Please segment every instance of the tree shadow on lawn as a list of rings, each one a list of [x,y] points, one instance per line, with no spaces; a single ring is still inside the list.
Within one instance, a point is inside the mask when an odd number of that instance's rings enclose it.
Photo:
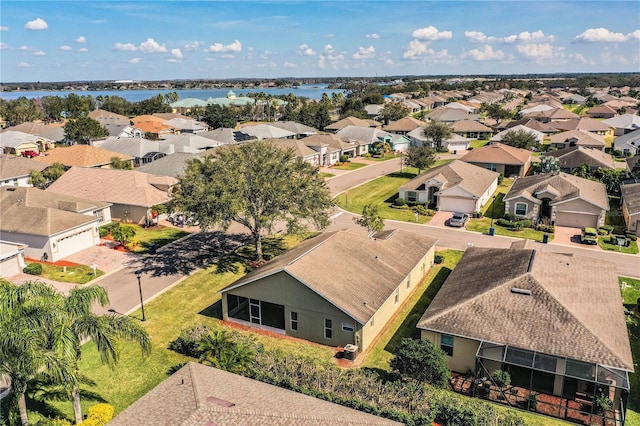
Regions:
[[[221,320],[223,319],[222,310],[222,301],[218,300],[211,305],[197,313],[201,315]]]
[[[246,241],[247,236],[243,234],[226,234],[217,231],[195,234],[189,238],[168,245],[155,254],[144,255],[130,261],[130,265],[152,276],[162,276],[183,274],[187,275],[196,270],[208,267],[225,254],[231,252]]]
[[[393,172],[386,175],[389,177],[398,178],[405,178],[412,179],[416,177],[417,175],[414,173],[409,172],[405,172],[395,171],[397,172]]]
[[[416,339],[420,339],[420,332],[416,327],[418,322],[449,275],[452,270],[446,267],[442,267],[438,272],[424,292],[413,307],[394,335],[389,341],[385,347],[385,351],[393,354],[403,338],[410,337]]]

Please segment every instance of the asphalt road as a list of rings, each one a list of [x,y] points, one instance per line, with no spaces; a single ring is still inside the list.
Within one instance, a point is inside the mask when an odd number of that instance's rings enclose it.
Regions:
[[[247,239],[246,230],[240,226],[232,226],[228,233],[214,232],[194,234],[189,238],[169,246],[155,255],[140,256],[122,269],[95,282],[107,289],[111,304],[106,307],[96,307],[96,312],[102,313],[111,308],[120,313],[129,313],[140,307],[140,298],[137,279],[134,273],[137,269],[143,271],[141,278],[142,295],[145,301],[149,301],[196,271],[209,265],[223,252]],[[482,247],[508,248],[517,238],[498,236],[490,236],[464,230],[403,222],[387,221],[386,229],[394,228],[427,234],[438,241],[437,247],[464,250],[471,245]],[[619,275],[640,278],[640,256],[623,254],[565,245],[535,243],[537,249],[562,253],[571,253],[608,260],[616,264]],[[353,187],[400,169],[400,158],[378,163],[337,176],[329,180],[329,188],[333,196]],[[328,230],[343,229],[358,226],[353,222],[354,215],[336,208],[333,221]]]

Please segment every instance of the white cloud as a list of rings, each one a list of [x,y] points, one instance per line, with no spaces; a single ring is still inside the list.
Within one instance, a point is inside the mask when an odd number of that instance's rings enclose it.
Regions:
[[[488,36],[483,33],[484,32],[476,31],[465,31],[465,36],[469,41],[479,43],[489,43],[497,41],[497,38],[492,36]]]
[[[171,55],[178,59],[182,59],[183,57],[183,55],[180,49],[179,48],[175,48],[171,50]]]
[[[33,50],[33,48],[29,46],[25,45],[23,45],[18,48],[21,51],[28,51]]]
[[[47,54],[44,51],[40,50],[33,52],[33,56],[44,56]]]
[[[427,26],[429,27],[421,28],[416,30],[412,33],[412,37],[416,39],[423,40],[427,40],[431,41],[443,39],[448,39],[452,38],[452,31],[439,31],[436,27],[432,26]]]
[[[133,58],[129,60],[129,63],[135,64],[140,63],[141,59],[142,58],[137,57],[135,58]]]
[[[488,45],[484,45],[482,49],[473,49],[465,54],[467,56],[474,60],[479,61],[500,60],[504,59],[505,55],[503,51],[499,50],[494,51],[492,46]]]
[[[242,45],[239,40],[235,40],[233,43],[226,45],[219,43],[215,43],[209,46],[205,51],[213,53],[236,52],[242,52]]]
[[[555,40],[555,37],[552,35],[546,35],[543,31],[539,30],[538,31],[532,32],[525,31],[518,34],[517,39],[522,42],[542,42],[544,41],[551,42]]]
[[[588,62],[588,61],[585,57],[585,56],[580,53],[575,53],[569,56],[577,62],[584,64],[587,64]]]
[[[235,57],[234,55],[229,53],[226,53],[219,56],[222,58],[227,59],[234,59]]]
[[[520,45],[516,46],[518,52],[522,55],[530,58],[537,59],[546,59],[554,57],[554,50],[552,45],[548,43],[543,43],[537,44],[528,44]]]
[[[389,65],[393,65],[394,63],[392,59],[388,58],[385,60],[385,64]]]
[[[113,50],[120,51],[136,51],[137,47],[131,43],[115,43],[113,49]]]
[[[334,52],[335,50],[331,44],[326,44],[324,48],[325,53],[330,54]]]
[[[9,31],[9,27],[7,26],[0,26],[0,31]]]
[[[35,19],[35,20],[27,22],[23,27],[29,30],[44,30],[48,28],[48,26],[47,22],[40,18]]]
[[[164,53],[168,51],[164,43],[160,44],[152,38],[148,38],[146,41],[141,43],[138,49],[144,53]]]
[[[357,52],[352,55],[353,59],[359,60],[364,59],[369,59],[375,57],[375,49],[372,45],[367,48],[360,46]]]
[[[306,44],[303,44],[298,47],[298,51],[296,52],[300,55],[305,56],[315,56],[317,53],[311,48]]]
[[[80,36],[74,40],[76,41],[74,42],[81,44],[87,43],[86,42],[86,37],[82,36]]]
[[[25,62],[20,62],[17,66],[23,68],[30,67],[30,64]]]
[[[5,50],[9,48],[9,45],[6,43],[0,43],[0,50]]]
[[[622,33],[615,33],[605,28],[592,28],[588,29],[582,33],[575,37],[574,42],[623,42],[631,38],[635,37],[638,31],[634,31],[626,36]]]
[[[366,34],[365,37],[367,38],[378,39],[379,37],[380,36],[376,33],[372,33],[370,34]]]
[[[83,47],[79,49],[78,50],[78,51],[84,53],[88,52],[88,49],[84,47]]]
[[[489,36],[479,31],[465,31],[465,36],[469,41],[483,44],[494,43],[498,42],[508,44],[519,41],[523,43],[536,42],[551,42],[555,40],[555,36],[545,34],[542,30],[532,32],[524,31],[516,35],[511,35],[504,37]]]
[[[614,64],[622,64],[627,65],[630,61],[623,55],[614,53],[608,50],[606,50],[600,53],[600,62],[607,65]]]
[[[429,42],[421,42],[418,40],[411,40],[407,49],[403,53],[403,57],[407,59],[414,59],[417,57],[433,53],[433,49],[428,49]]]
[[[627,34],[626,38],[628,39],[626,40],[640,40],[640,29],[639,29],[637,30],[636,30],[631,33]]]
[[[193,51],[198,50],[200,46],[200,42],[198,41],[193,41],[195,42],[185,44],[185,45],[183,48],[184,51]]]
[[[286,68],[293,68],[297,67],[297,64],[286,61],[285,61],[283,65],[285,69]]]
[[[178,64],[176,63],[181,63],[181,60],[176,58],[169,58],[171,59],[167,59],[166,62],[171,63]]]
[[[73,50],[71,46],[65,45],[63,45],[59,47],[59,50],[68,51],[69,51]]]

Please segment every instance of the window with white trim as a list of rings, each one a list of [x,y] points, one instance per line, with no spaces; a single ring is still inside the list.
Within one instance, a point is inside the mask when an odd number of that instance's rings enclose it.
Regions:
[[[524,216],[528,213],[527,212],[528,207],[526,203],[515,203],[515,214],[518,216]]]
[[[440,344],[440,348],[449,356],[453,356],[453,352],[454,338],[453,336],[445,334],[441,334]]]
[[[291,330],[296,331],[298,330],[298,316],[297,312],[292,312],[294,311],[290,312],[290,326]]]
[[[417,192],[413,191],[407,191],[406,193],[407,201],[412,202],[416,202],[417,200]]]
[[[348,323],[342,323],[342,330],[346,332],[354,332],[355,329],[354,324]]]
[[[326,319],[324,320],[324,324],[325,338],[328,339],[332,339],[332,320],[330,319]]]
[[[490,164],[487,164],[487,169],[491,171],[496,171],[497,169],[496,164],[492,163],[488,163]]]
[[[396,289],[394,299],[394,303],[397,304],[398,304],[399,300],[399,289]]]

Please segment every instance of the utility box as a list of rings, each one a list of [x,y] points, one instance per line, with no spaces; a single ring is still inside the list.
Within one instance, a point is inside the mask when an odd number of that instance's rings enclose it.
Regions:
[[[358,347],[358,346],[352,344],[349,344],[345,345],[343,353],[344,353],[344,358],[353,361],[357,357]]]

